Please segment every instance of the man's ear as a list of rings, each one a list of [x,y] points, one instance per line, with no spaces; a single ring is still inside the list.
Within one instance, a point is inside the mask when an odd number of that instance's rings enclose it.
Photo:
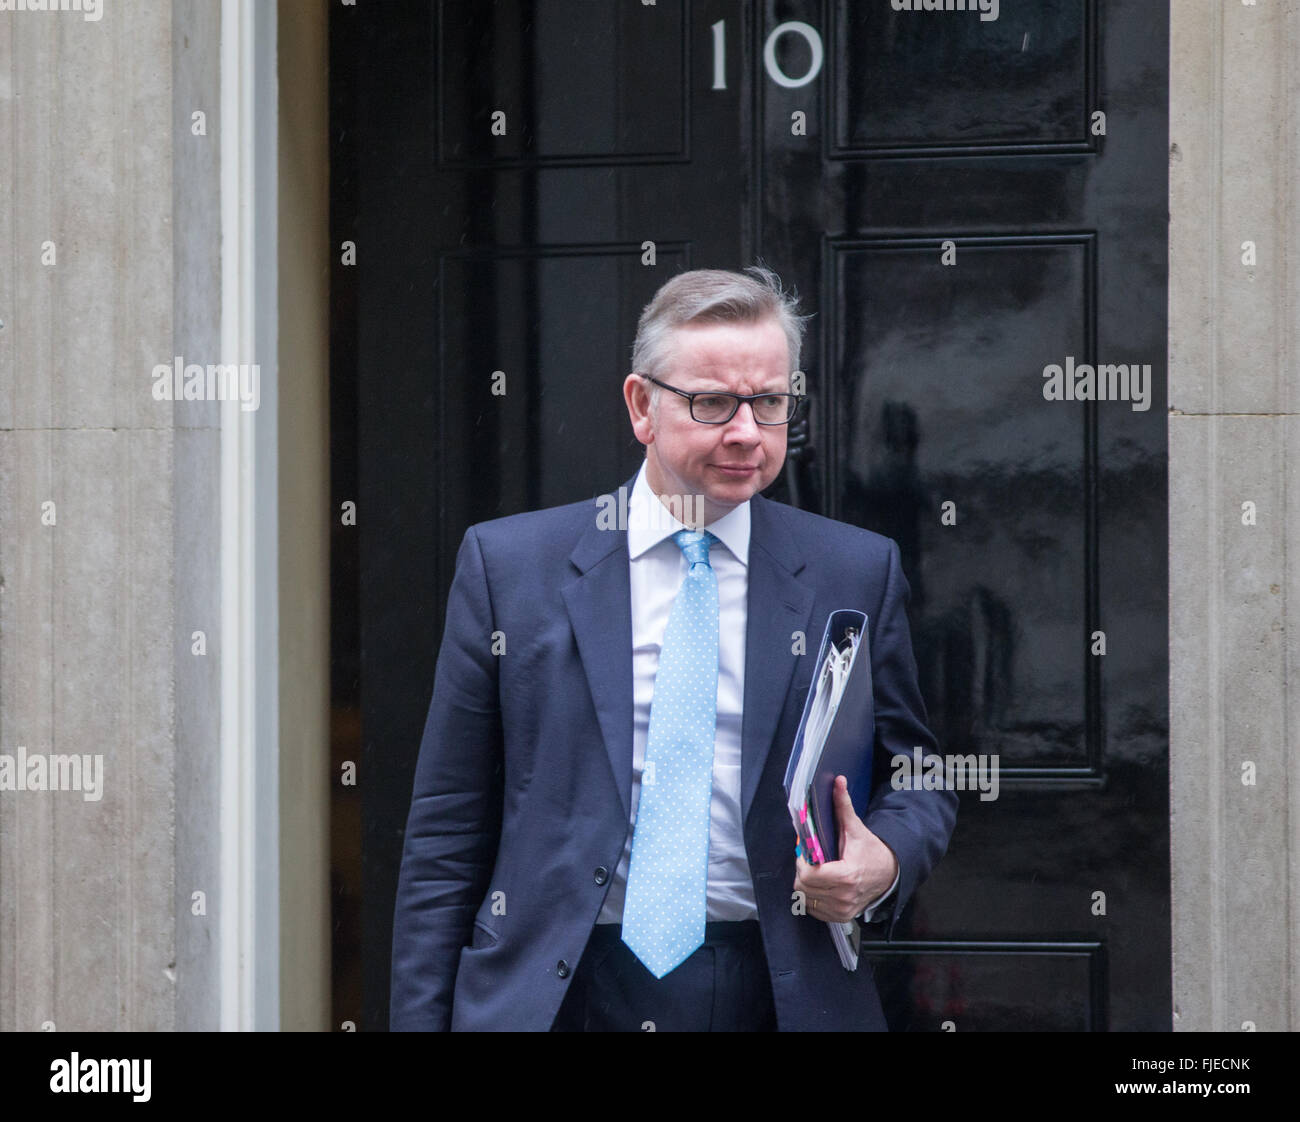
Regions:
[[[654,442],[654,428],[650,413],[650,403],[649,384],[637,374],[630,374],[625,380],[623,388],[625,400],[634,433],[639,442],[648,446]]]

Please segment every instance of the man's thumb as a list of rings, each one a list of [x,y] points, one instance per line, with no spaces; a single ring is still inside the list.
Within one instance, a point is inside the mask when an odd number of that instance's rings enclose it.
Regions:
[[[840,781],[841,777],[837,777],[834,787],[834,799],[838,819],[842,829],[857,829],[862,825],[853,806],[851,797],[848,791],[847,779],[842,785]]]

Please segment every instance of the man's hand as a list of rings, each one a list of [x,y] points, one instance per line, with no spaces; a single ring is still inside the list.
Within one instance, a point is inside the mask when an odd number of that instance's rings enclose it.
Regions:
[[[839,859],[815,866],[797,856],[794,890],[805,894],[806,914],[821,920],[845,922],[860,915],[864,909],[889,889],[898,870],[897,860],[891,849],[865,826],[854,810],[845,776],[836,776],[833,795],[836,819],[839,830]]]

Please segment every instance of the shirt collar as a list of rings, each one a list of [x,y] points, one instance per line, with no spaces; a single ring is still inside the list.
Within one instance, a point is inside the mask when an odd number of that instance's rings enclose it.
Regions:
[[[628,504],[628,547],[630,559],[634,559],[686,527],[655,495],[646,478],[646,465],[643,461],[636,477]],[[751,524],[750,501],[745,501],[705,527],[731,552],[734,557],[747,567]]]

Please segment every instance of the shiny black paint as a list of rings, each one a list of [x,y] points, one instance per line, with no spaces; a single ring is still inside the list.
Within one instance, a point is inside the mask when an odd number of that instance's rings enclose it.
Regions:
[[[587,2],[387,2],[333,10],[334,232],[358,240],[356,270],[336,266],[334,373],[336,500],[358,499],[358,527],[335,533],[335,712],[360,711],[359,729],[336,753],[361,760],[361,933],[364,1003],[338,1007],[373,1029],[386,1024],[388,944],[402,829],[456,547],[469,522],[606,492],[631,474],[639,458],[619,393],[639,309],[665,278],[683,268],[770,262],[816,312],[804,354],[811,398],[772,496],[894,536],[904,552],[921,684],[944,752],[999,754],[1004,768],[996,802],[966,792],[950,852],[899,927],[901,942],[871,950],[891,1025],[919,1030],[1168,1028],[1170,1023],[1164,381],[1168,10],[1149,0],[1002,0],[997,22],[968,13],[894,13],[886,0],[666,0],[610,4],[600,20]],[[1045,402],[1041,369],[1063,359],[1152,364],[1152,404]],[[822,74],[799,90],[772,83],[761,61],[767,33],[789,19],[817,28],[826,49]],[[805,73],[812,58],[798,35],[783,36],[775,55],[785,74]],[[712,24],[727,25],[727,90],[713,90]],[[337,829],[336,867],[347,868],[352,832]],[[507,136],[491,136],[490,113],[507,113]],[[1093,632],[1106,632],[1107,654],[1090,654]],[[1095,109],[1107,113],[1106,136],[1090,129]],[[941,523],[942,503],[955,503],[956,524]],[[494,371],[505,373],[507,394],[492,394]]]

